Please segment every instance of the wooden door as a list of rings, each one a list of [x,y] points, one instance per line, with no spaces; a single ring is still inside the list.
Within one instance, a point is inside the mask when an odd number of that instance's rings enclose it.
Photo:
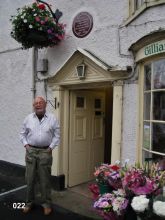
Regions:
[[[77,90],[70,93],[70,118],[69,141],[69,186],[73,186],[93,179],[94,167],[104,161],[104,118],[105,100],[105,96],[104,92],[97,92],[84,90],[84,91]]]

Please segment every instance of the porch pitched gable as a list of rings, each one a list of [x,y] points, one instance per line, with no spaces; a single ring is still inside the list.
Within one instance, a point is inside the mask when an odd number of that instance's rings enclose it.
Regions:
[[[55,74],[54,76],[48,78],[48,82],[51,84],[52,83],[55,85],[70,85],[87,83],[94,82],[99,82],[112,81],[122,77],[124,78],[128,75],[127,68],[121,68],[117,66],[110,66],[108,65],[93,54],[90,52],[86,50],[79,48],[78,48],[64,64]],[[85,77],[82,79],[79,78],[77,74],[76,67],[81,64],[85,64]]]

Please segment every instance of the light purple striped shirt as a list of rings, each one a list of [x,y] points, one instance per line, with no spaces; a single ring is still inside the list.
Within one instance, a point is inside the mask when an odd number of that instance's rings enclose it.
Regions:
[[[40,121],[35,113],[31,113],[24,120],[22,129],[20,133],[20,139],[24,146],[27,144],[34,146],[38,146],[40,147],[44,146],[48,146],[53,149],[55,146],[59,145],[60,141],[60,127],[58,121],[53,114],[47,113],[45,113],[45,114],[41,121]]]

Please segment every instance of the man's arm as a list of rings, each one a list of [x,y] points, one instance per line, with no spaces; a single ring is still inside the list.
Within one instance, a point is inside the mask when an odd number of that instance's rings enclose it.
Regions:
[[[26,128],[26,124],[27,118],[26,118],[23,123],[22,128],[20,134],[20,140],[22,143],[24,147],[28,146],[27,140],[26,136],[27,137],[28,132]]]
[[[60,128],[58,120],[55,119],[53,125],[54,132],[53,135],[52,141],[49,147],[49,148],[53,149],[60,144]]]

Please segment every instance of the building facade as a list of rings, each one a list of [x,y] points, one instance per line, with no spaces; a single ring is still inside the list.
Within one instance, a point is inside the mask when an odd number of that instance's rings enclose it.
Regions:
[[[52,48],[22,50],[20,45],[10,37],[11,25],[9,20],[11,15],[15,14],[17,9],[32,1],[15,0],[14,4],[9,0],[7,5],[5,1],[0,3],[1,16],[1,45],[0,56],[1,70],[0,74],[1,82],[0,90],[1,102],[0,130],[1,140],[0,144],[1,148],[0,159],[17,164],[24,165],[24,157],[25,151],[19,140],[19,133],[24,117],[32,111],[32,103],[35,96],[40,95],[44,96],[47,101],[47,108],[57,116],[61,125],[61,145],[53,151],[53,157],[52,176],[65,176],[65,187],[72,186],[85,182],[93,178],[94,167],[102,162],[108,163],[120,160],[130,159],[130,162],[159,159],[165,156],[165,135],[164,94],[165,66],[165,17],[164,13],[165,5],[165,0],[105,0],[99,1],[75,0],[71,1],[63,0],[49,1],[53,9],[59,8],[63,13],[61,21],[66,24],[66,38],[60,44]],[[83,37],[77,36],[74,31],[74,18],[83,12],[90,14],[92,21],[88,35]],[[44,60],[48,60],[48,70],[44,71]]]

